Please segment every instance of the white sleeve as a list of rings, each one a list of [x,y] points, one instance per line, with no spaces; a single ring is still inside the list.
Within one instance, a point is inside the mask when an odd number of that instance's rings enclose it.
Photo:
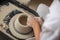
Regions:
[[[52,16],[54,15],[49,15],[47,19],[45,21],[42,27],[42,31],[40,35],[40,40],[59,40],[60,32],[60,17],[56,16],[57,15]]]
[[[36,12],[40,15],[39,16],[43,18],[44,20],[45,18],[45,17],[49,12],[49,7],[47,5],[43,4],[39,4],[39,5]]]

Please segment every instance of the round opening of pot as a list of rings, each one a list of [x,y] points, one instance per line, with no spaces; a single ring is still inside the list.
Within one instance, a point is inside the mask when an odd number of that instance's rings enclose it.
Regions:
[[[27,25],[27,20],[28,16],[26,15],[21,15],[19,18],[19,22],[23,25]]]

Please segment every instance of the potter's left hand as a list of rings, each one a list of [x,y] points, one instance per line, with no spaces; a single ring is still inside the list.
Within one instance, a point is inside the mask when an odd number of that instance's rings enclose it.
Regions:
[[[40,17],[31,17],[33,16],[29,17],[28,16],[27,25],[33,26],[34,27],[36,25],[41,25],[42,23],[42,19],[41,21]]]
[[[27,24],[28,25],[30,25],[33,29],[35,35],[35,39],[38,40],[40,39],[40,26],[37,18],[35,18],[31,16],[32,17],[28,17]]]
[[[38,17],[34,17],[37,22],[41,25],[43,24],[44,20],[42,18]]]

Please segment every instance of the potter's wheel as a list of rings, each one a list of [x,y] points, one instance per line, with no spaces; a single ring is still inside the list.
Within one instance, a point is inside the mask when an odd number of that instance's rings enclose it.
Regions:
[[[2,24],[4,27],[4,29],[1,25],[0,27],[1,27],[3,28],[1,28],[0,29],[2,29],[0,31],[7,35],[14,40],[19,39],[17,38],[16,38],[10,35],[10,32],[8,30],[8,33],[5,31],[10,29],[7,28],[9,28],[8,24],[6,27],[6,25],[3,21],[3,20],[7,15],[13,11],[17,10],[24,13],[26,12],[30,14],[31,14],[31,13],[21,8],[19,8],[14,5],[10,3],[8,4],[10,5],[4,5],[0,7],[0,24]],[[41,3],[39,3],[36,1],[37,2],[32,2],[31,4],[27,5],[29,7],[34,10],[36,10],[36,9],[38,5],[39,4]],[[40,0],[40,2],[41,2],[41,1]],[[33,3],[34,4],[32,4],[32,3]],[[33,13],[33,15],[34,15],[34,14]],[[5,25],[3,25],[3,24],[4,24]]]
[[[12,39],[19,39],[11,35],[11,34],[8,28],[10,27],[8,25],[9,22],[6,23],[6,18],[8,18],[10,22],[11,18],[13,18],[16,15],[13,15],[13,17],[10,18],[8,15],[13,11],[15,11],[15,10],[21,11],[19,13],[16,14],[17,15],[17,14],[21,13],[22,11],[24,14],[26,12],[28,13],[31,14],[31,13],[25,10],[23,10],[23,9],[19,8],[11,4],[11,3],[9,3],[9,6],[4,5],[4,6],[1,6],[2,8],[0,14],[2,15],[0,18],[1,20],[0,20],[0,23],[7,25],[7,27],[4,27],[8,29],[4,29],[3,30],[1,29],[2,32],[11,37]],[[33,16],[34,14],[32,14]],[[8,30],[8,32],[6,32]],[[7,10],[5,11],[5,10]],[[2,11],[4,11],[2,12]],[[2,13],[3,13],[3,14]],[[12,15],[12,14],[11,14]],[[10,19],[9,18],[10,18]],[[5,20],[5,21],[4,20]]]

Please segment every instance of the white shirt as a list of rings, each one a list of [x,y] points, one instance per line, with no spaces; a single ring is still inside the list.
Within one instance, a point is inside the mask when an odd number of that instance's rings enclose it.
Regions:
[[[60,40],[60,2],[57,0],[55,0],[50,7],[50,13],[47,15],[42,27],[42,31],[40,35],[40,40]]]

